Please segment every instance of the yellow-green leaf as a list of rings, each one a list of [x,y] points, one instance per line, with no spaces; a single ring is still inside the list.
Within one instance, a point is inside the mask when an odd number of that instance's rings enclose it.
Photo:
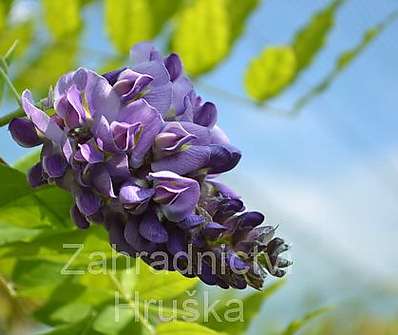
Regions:
[[[300,319],[295,320],[289,324],[289,325],[286,329],[282,334],[283,335],[293,335],[295,334],[307,324],[307,323],[316,318],[322,314],[327,312],[331,310],[331,308],[329,307],[324,307],[313,311],[305,315],[305,316]]]
[[[126,54],[134,44],[138,42],[153,39],[161,30],[164,24],[174,13],[178,8],[180,4],[180,0],[175,1],[153,0],[149,1],[145,0],[105,0],[105,18],[106,30],[111,41],[115,48],[121,53]]]
[[[80,28],[81,24],[80,11],[80,0],[57,1],[51,0],[42,0],[43,7],[44,13],[45,21],[50,31],[54,38],[58,40],[63,37],[66,37],[71,34],[76,32]]]
[[[17,88],[21,91],[26,88],[31,88],[37,97],[47,96],[49,87],[55,85],[60,76],[74,69],[76,65],[76,58],[78,47],[77,36],[72,36],[66,41],[60,41],[45,48],[41,52],[41,53],[19,72],[14,82]]]
[[[159,335],[188,335],[186,334],[193,335],[216,335],[221,333],[215,331],[205,327],[198,324],[185,322],[181,321],[174,321],[172,322],[159,324],[156,329],[156,334]]]
[[[185,8],[179,15],[174,33],[172,37],[171,44],[172,49],[181,56],[186,70],[192,75],[197,75],[210,70],[226,56],[229,50],[230,44],[230,33],[231,29],[225,0],[197,0]]]
[[[137,272],[136,285],[133,289],[138,292],[140,300],[147,299],[166,299],[176,297],[188,290],[192,288],[198,283],[197,279],[190,279],[186,278],[177,272],[163,271],[155,271],[143,262],[137,262],[136,269]]]
[[[29,46],[32,40],[34,32],[34,25],[32,21],[27,21],[16,25],[8,26],[7,29],[0,33],[0,54],[4,55],[7,51],[13,44],[18,39],[18,43],[15,50],[15,56],[19,57],[23,55]]]
[[[264,101],[276,95],[289,84],[294,77],[296,72],[296,61],[295,54],[292,48],[288,46],[278,46],[264,49],[262,53],[256,58],[252,60],[247,69],[245,75],[245,84],[246,90],[250,97],[259,102]]]
[[[297,70],[300,71],[309,66],[319,51],[321,50],[325,43],[329,32],[334,25],[335,14],[340,5],[345,1],[343,0],[332,0],[330,4],[325,8],[316,13],[311,19],[308,24],[297,32],[292,43],[292,46],[296,54],[297,66]]]
[[[226,0],[226,6],[229,19],[230,23],[230,37],[231,43],[235,41],[242,33],[245,27],[246,20],[259,4],[260,0]]]

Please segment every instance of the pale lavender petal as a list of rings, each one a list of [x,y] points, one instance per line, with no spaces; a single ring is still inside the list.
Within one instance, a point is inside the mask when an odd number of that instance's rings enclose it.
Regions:
[[[172,101],[172,85],[170,81],[166,83],[161,85],[156,86],[154,85],[150,85],[149,92],[145,94],[143,98],[152,106],[158,110],[162,115],[166,115],[170,108]]]
[[[165,215],[170,221],[177,222],[184,220],[187,216],[191,215],[198,202],[200,194],[200,188],[197,181],[189,178],[183,177],[169,171],[161,171],[154,173],[150,173],[150,177],[154,182],[156,191],[154,200],[156,201],[156,197],[158,193],[163,194],[167,191],[172,197],[170,202],[163,204],[162,202],[161,207]]]
[[[119,121],[123,121],[131,124],[140,123],[143,128],[139,137],[131,154],[131,160],[130,160],[132,167],[137,168],[141,165],[146,154],[150,149],[156,136],[160,131],[163,121],[158,111],[152,107],[143,99],[138,100],[133,102],[124,107],[120,112],[119,117]]]
[[[93,164],[101,162],[104,160],[104,156],[103,152],[99,151],[97,147],[93,141],[90,141],[83,144],[79,144],[80,151],[81,155],[88,163]]]
[[[136,64],[155,60],[161,61],[161,56],[160,54],[156,49],[152,42],[140,42],[142,43],[138,43],[130,50],[130,55],[135,65]]]
[[[120,202],[127,205],[140,203],[141,202],[145,202],[149,200],[153,195],[155,191],[153,190],[155,189],[145,188],[136,185],[132,180],[126,182],[122,185],[120,190],[119,197]]]
[[[21,99],[23,108],[28,117],[29,117],[39,131],[43,133],[45,137],[54,142],[59,144],[63,143],[65,137],[64,133],[55,121],[51,118],[44,112],[38,108],[34,106],[32,96],[29,90],[25,90],[22,94],[22,98]]]
[[[211,142],[213,144],[217,144],[226,145],[230,143],[229,139],[222,129],[216,125],[210,130]]]

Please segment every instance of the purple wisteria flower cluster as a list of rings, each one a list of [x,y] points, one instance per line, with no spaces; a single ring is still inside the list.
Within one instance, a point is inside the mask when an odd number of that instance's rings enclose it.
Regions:
[[[261,225],[265,217],[259,212],[247,212],[240,197],[230,189],[216,180],[216,176],[234,168],[241,158],[241,153],[229,143],[228,138],[217,125],[217,108],[212,102],[205,102],[195,93],[192,83],[185,75],[179,55],[172,54],[164,59],[151,43],[140,43],[130,51],[134,65],[101,75],[82,67],[61,77],[53,90],[41,105],[35,105],[30,92],[26,89],[22,95],[22,104],[27,117],[15,119],[8,125],[13,137],[20,145],[27,147],[43,145],[40,162],[31,168],[28,178],[33,188],[48,183],[57,185],[72,193],[74,201],[71,215],[78,228],[86,229],[92,223],[103,224],[109,233],[110,242],[119,251],[134,257],[138,255],[146,262],[156,268],[161,268],[158,257],[162,252],[172,259],[181,253],[189,255],[167,263],[166,268],[171,271],[177,270],[187,277],[198,277],[207,284],[243,289],[248,285],[261,289],[266,274],[282,277],[290,262],[280,256],[288,247],[282,239],[274,237],[275,228]]]

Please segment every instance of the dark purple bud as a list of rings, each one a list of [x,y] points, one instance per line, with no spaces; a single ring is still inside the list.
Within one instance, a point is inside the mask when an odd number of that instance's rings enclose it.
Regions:
[[[217,120],[217,111],[216,106],[212,103],[210,102],[206,102],[194,115],[193,122],[202,126],[212,128],[216,124]]]
[[[122,67],[122,68],[112,71],[105,73],[102,76],[106,78],[109,83],[113,86],[116,82],[121,72],[123,72],[128,67]]]
[[[169,73],[171,81],[175,81],[182,73],[182,64],[180,58],[177,54],[173,53],[172,52],[165,60],[165,65]]]
[[[71,217],[76,226],[82,229],[87,229],[89,226],[90,225],[88,221],[82,213],[81,213],[76,205],[75,205],[71,208],[70,213]]]
[[[239,150],[229,145],[219,145],[214,144],[210,145],[211,153],[209,162],[207,166],[209,169],[209,174],[217,174],[225,172],[230,170],[234,168],[238,163],[241,157],[241,154]]]
[[[28,175],[28,180],[31,186],[33,187],[37,187],[42,185],[46,183],[46,181],[44,178],[43,174],[43,170],[41,162],[40,162],[36,164],[29,170]]]
[[[9,124],[8,128],[13,138],[20,146],[28,148],[40,145],[43,141],[39,137],[33,122],[26,118],[14,118]]]

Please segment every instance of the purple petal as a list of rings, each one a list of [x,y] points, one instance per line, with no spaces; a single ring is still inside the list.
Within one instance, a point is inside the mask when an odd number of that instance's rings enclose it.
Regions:
[[[136,250],[140,252],[145,251],[149,253],[153,252],[157,248],[157,244],[149,241],[143,238],[140,234],[138,230],[139,224],[139,217],[130,217],[124,229],[124,236],[129,245],[130,245]]]
[[[156,136],[160,131],[163,121],[158,111],[152,107],[143,99],[136,100],[123,108],[120,112],[119,117],[119,121],[123,121],[131,124],[140,123],[143,128],[139,137],[131,154],[131,163],[132,167],[137,168],[141,165],[146,154],[150,149]]]
[[[122,186],[120,190],[119,197],[120,202],[125,205],[135,205],[148,202],[154,194],[154,190],[152,189],[145,188],[138,186],[131,180],[126,182]]]
[[[131,244],[128,243],[125,237],[124,232],[126,226],[123,222],[123,218],[119,215],[114,215],[109,218],[106,218],[106,224],[109,228],[109,237],[110,243],[114,249],[120,252],[124,252],[132,257],[136,257],[138,250],[134,248]]]
[[[248,212],[243,214],[239,216],[239,228],[242,229],[249,228],[253,228],[259,225],[263,222],[265,218],[263,214],[258,212]]]
[[[42,185],[46,183],[46,182],[43,176],[43,170],[41,162],[40,162],[36,164],[29,170],[28,174],[28,178],[29,184],[33,187],[37,187]]]
[[[9,124],[8,128],[13,138],[20,146],[28,148],[40,145],[42,141],[39,137],[33,122],[26,118],[14,118]]]
[[[156,86],[152,84],[149,89],[149,92],[145,94],[143,98],[152,106],[158,110],[162,115],[166,115],[170,108],[172,101],[172,85],[170,82],[164,83],[166,84]]]
[[[205,237],[210,239],[211,240],[215,240],[220,237],[220,236],[226,229],[226,227],[215,222],[209,222],[211,223],[207,224],[203,232]]]
[[[186,247],[185,235],[183,231],[176,229],[174,229],[169,232],[167,244],[167,250],[173,255],[177,254],[179,252],[185,251]]]
[[[189,230],[194,228],[205,223],[206,221],[204,217],[200,215],[193,214],[187,217],[183,220],[177,223],[177,226],[182,229],[185,230]]]
[[[135,139],[138,137],[142,130],[142,126],[141,123],[136,123],[132,124],[125,122],[121,122],[115,121],[110,124],[113,135],[114,141],[118,148],[123,151],[127,151],[135,146]]]
[[[205,146],[190,146],[185,150],[170,156],[168,156],[152,163],[151,166],[152,170],[155,172],[168,170],[181,175],[184,175],[202,168],[207,164],[210,158],[211,151],[209,147]]]
[[[43,166],[43,170],[50,176],[48,177],[56,178],[61,177],[63,176],[65,172],[67,167],[67,163],[65,159],[62,155],[58,154],[53,154],[51,155],[44,155],[43,160],[42,158]]]
[[[115,198],[116,198],[114,191],[112,180],[108,171],[103,164],[96,164],[92,169],[90,176],[90,178],[97,191],[104,195],[108,197]]]
[[[72,157],[74,156],[74,150],[72,146],[71,140],[68,138],[67,137],[62,147],[62,151],[68,163],[69,162],[70,162]]]
[[[139,232],[141,236],[150,241],[156,243],[163,243],[167,242],[168,238],[168,234],[164,226],[160,222],[157,217],[154,211],[148,211],[143,217],[139,225]]]
[[[85,120],[86,116],[86,112],[84,108],[80,91],[77,89],[76,85],[72,85],[68,90],[66,96],[68,101],[76,112],[78,113],[78,124],[82,124],[82,120]]]
[[[105,163],[109,172],[111,176],[112,177],[117,179],[124,180],[130,177],[130,172],[128,164],[128,158],[127,154],[123,153],[119,154],[115,154],[110,157]]]
[[[175,81],[182,73],[182,63],[180,58],[177,54],[173,53],[172,52],[165,60],[165,65],[169,73],[171,81]]]
[[[86,216],[90,216],[95,214],[100,208],[101,204],[100,200],[94,193],[87,189],[80,189],[75,196],[76,204],[81,213]]]
[[[112,152],[118,152],[119,150],[116,145],[113,139],[113,135],[109,123],[105,117],[101,116],[99,120],[96,123],[94,127],[94,135],[96,138],[97,144],[99,148],[103,151]]]
[[[230,142],[227,136],[222,129],[216,125],[210,130],[211,142],[213,144],[215,144],[228,145]]]
[[[161,206],[165,215],[170,221],[177,222],[184,220],[187,216],[191,215],[197,204],[200,194],[200,188],[197,181],[189,178],[182,177],[170,171],[162,171],[154,173],[149,173],[150,177],[154,182],[156,191],[154,201],[160,193],[161,197],[165,192],[169,193],[171,200],[167,203],[162,203]]]
[[[186,103],[192,104],[190,100],[189,94],[192,92],[193,88],[192,82],[188,78],[184,76],[180,76],[178,79],[173,82],[172,91],[172,105],[175,107],[176,115],[180,115],[186,111],[187,107]]]
[[[78,227],[82,229],[87,229],[89,226],[90,225],[88,221],[85,217],[79,210],[77,206],[76,205],[72,207],[70,211],[70,215],[73,221],[76,225]]]
[[[104,156],[103,152],[99,151],[96,145],[91,141],[90,141],[83,144],[79,144],[80,151],[81,155],[88,163],[93,164],[101,162],[104,160]]]
[[[140,42],[142,43],[137,43],[131,50],[130,55],[135,65],[136,64],[155,60],[161,61],[161,56],[154,46],[153,43],[149,42]]]
[[[121,72],[123,72],[128,67],[122,67],[122,68],[112,71],[106,73],[102,75],[105,79],[106,78],[109,83],[113,86],[116,82]]]
[[[216,145],[212,144],[210,147],[211,151],[210,158],[209,162],[207,166],[209,169],[208,174],[217,174],[225,172],[230,170],[234,168],[238,163],[241,157],[241,154],[239,150],[229,145]]]
[[[230,188],[224,184],[216,180],[212,179],[207,179],[207,182],[211,184],[216,190],[218,192],[224,197],[229,198],[235,199],[239,199],[240,197],[237,193]]]
[[[65,136],[64,132],[61,129],[56,122],[40,109],[34,106],[32,96],[29,90],[25,90],[22,94],[22,98],[21,99],[23,108],[25,112],[39,131],[43,133],[45,137],[54,142],[59,144],[63,143]]]
[[[194,123],[198,124],[205,127],[211,128],[216,124],[217,120],[217,111],[216,107],[213,103],[209,102],[206,102],[195,114],[193,119]]]

